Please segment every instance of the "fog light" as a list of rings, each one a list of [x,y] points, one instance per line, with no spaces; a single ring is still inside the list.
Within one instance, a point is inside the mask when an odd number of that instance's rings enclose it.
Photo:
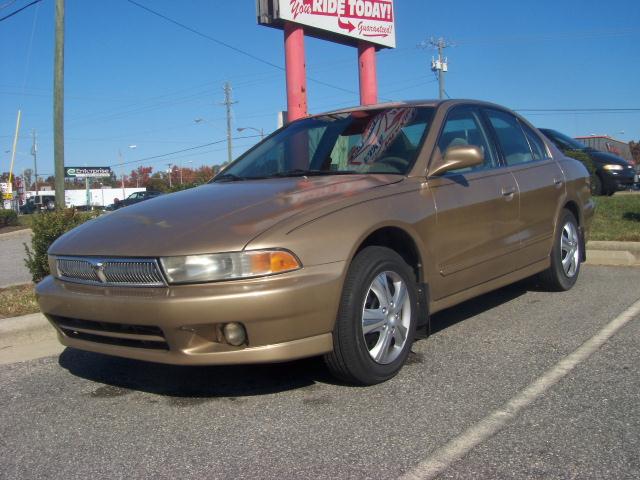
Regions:
[[[226,342],[234,346],[238,346],[243,344],[246,339],[246,335],[244,327],[241,324],[233,322],[224,325],[223,331]]]

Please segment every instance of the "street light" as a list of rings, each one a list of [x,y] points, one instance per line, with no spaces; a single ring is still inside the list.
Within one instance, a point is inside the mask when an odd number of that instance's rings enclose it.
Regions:
[[[124,178],[125,176],[124,174],[125,170],[122,151],[119,148],[118,153],[119,157],[121,166],[121,185],[122,189],[123,199],[124,200],[126,196],[125,189],[125,182]],[[137,148],[137,145],[128,145],[128,148],[133,150]]]
[[[260,134],[260,137],[262,141],[264,138],[264,132],[263,128],[257,129],[259,128],[251,127],[240,127],[236,129],[238,130],[236,131],[241,132],[245,130],[253,130]]]

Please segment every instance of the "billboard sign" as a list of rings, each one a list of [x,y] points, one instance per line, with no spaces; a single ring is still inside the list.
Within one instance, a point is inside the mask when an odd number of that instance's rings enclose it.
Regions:
[[[257,0],[258,12],[258,22],[263,25],[282,28],[284,22],[292,22],[305,26],[305,33],[316,37],[354,46],[362,40],[384,48],[395,48],[396,44],[395,33],[395,13],[393,0]]]
[[[111,167],[65,167],[65,178],[92,178],[111,177]]]

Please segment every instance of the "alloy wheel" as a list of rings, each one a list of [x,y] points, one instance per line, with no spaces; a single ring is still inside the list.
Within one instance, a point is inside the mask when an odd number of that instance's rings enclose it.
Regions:
[[[374,361],[379,364],[388,364],[394,361],[401,353],[408,339],[408,334],[411,321],[411,303],[406,284],[397,272],[385,271],[377,275],[373,280],[367,292],[362,311],[362,331],[369,354]]]
[[[579,249],[579,238],[576,226],[571,222],[567,222],[563,227],[561,238],[561,260],[563,269],[566,276],[570,278],[576,275],[579,263],[579,258],[580,254]]]

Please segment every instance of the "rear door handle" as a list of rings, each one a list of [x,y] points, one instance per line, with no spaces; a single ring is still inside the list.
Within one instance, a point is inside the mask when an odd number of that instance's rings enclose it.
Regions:
[[[503,187],[501,190],[501,192],[502,196],[507,197],[512,197],[516,191],[516,188],[514,187]]]
[[[559,188],[560,187],[562,186],[564,182],[563,181],[562,179],[554,178],[554,185]]]

